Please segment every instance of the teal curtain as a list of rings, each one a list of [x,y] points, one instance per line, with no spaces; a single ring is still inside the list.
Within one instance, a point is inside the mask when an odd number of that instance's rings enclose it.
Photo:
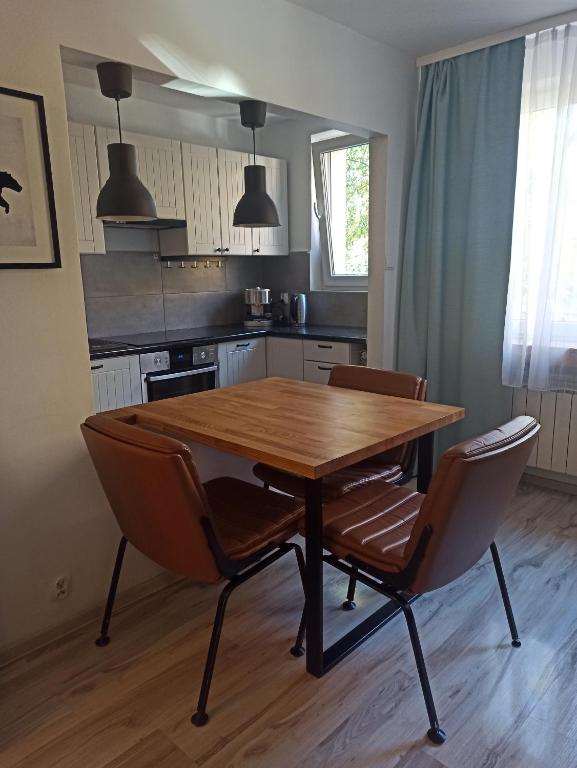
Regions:
[[[408,202],[399,314],[398,369],[425,375],[429,381],[428,400],[466,407],[466,417],[462,422],[438,433],[438,448],[443,449],[455,442],[493,428],[511,417],[511,391],[501,385],[501,360],[511,246],[519,121],[525,43],[523,38],[429,65],[421,71],[416,148]]]

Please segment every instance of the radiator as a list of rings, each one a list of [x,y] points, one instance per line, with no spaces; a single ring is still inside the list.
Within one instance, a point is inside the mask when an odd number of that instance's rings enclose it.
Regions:
[[[515,389],[513,394],[512,415],[516,416],[526,414],[534,417],[542,424],[537,443],[529,459],[528,466],[577,477],[577,394],[558,392],[543,392],[524,389]]]

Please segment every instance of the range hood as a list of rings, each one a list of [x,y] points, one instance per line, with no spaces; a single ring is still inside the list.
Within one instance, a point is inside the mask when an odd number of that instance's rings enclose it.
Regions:
[[[103,221],[104,229],[146,229],[159,230],[178,229],[185,228],[187,224],[186,220],[181,219],[157,218],[148,221],[132,222],[121,222],[117,221],[111,222]]]

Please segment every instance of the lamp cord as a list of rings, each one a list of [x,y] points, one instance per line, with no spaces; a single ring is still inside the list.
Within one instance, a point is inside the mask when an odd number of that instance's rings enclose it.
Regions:
[[[255,128],[256,127],[252,126],[253,142],[253,165],[256,165],[256,145],[255,132]]]
[[[120,101],[118,97],[116,98],[117,116],[118,124],[119,136],[119,140],[121,144],[122,142],[122,136],[121,125],[120,116],[119,105]]]

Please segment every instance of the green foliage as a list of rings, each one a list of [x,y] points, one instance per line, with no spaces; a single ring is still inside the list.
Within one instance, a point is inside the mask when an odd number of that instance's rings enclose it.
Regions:
[[[369,144],[363,144],[347,148],[346,163],[346,269],[348,274],[366,274],[368,270],[369,202]]]

